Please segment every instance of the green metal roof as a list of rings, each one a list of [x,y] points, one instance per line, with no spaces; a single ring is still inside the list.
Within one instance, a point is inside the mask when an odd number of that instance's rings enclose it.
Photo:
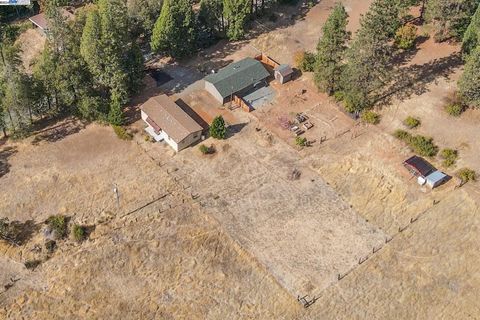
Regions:
[[[224,99],[225,98],[242,90],[247,88],[255,83],[265,79],[270,75],[262,63],[252,58],[247,58],[231,64],[219,70],[218,73],[209,75],[205,77],[205,81],[212,83]]]

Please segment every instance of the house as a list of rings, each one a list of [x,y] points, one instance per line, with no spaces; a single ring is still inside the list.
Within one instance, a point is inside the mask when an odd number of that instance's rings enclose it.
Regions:
[[[275,68],[274,71],[275,79],[281,84],[283,84],[291,80],[293,76],[294,72],[292,68],[287,64],[282,64]]]
[[[149,99],[141,107],[141,118],[147,125],[145,131],[157,141],[166,141],[176,152],[188,147],[201,139],[202,133],[202,127],[195,121],[177,104],[165,95],[159,95]]]
[[[29,18],[29,19],[33,24],[35,26],[45,34],[48,32],[48,22],[46,18],[45,13],[41,13],[36,15]],[[62,8],[61,11],[62,15],[66,18],[64,19],[70,20],[74,18],[74,15],[66,9]]]
[[[247,58],[231,64],[215,73],[205,77],[205,89],[220,102],[223,104],[233,98],[233,95],[242,95],[251,90],[259,86],[263,86],[266,82],[265,81],[270,75],[270,74],[260,61],[252,58]]]

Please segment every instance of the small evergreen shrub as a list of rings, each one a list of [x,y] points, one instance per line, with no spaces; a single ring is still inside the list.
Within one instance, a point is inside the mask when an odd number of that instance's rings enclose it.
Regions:
[[[395,37],[395,43],[400,49],[404,49],[405,50],[413,48],[415,46],[415,42],[417,35],[417,28],[414,26],[410,24],[400,27],[397,31]]]
[[[215,117],[210,126],[209,130],[210,136],[216,139],[225,139],[227,131],[225,122],[222,116],[219,116]]]
[[[61,215],[55,215],[49,217],[46,222],[49,227],[50,227],[52,231],[54,231],[59,239],[64,238],[67,234],[67,220],[65,216]]]
[[[453,103],[446,106],[445,109],[448,114],[455,117],[459,117],[465,110],[464,106],[463,106],[459,103]]]
[[[447,167],[454,165],[458,157],[458,152],[459,151],[447,148],[441,151],[440,156],[444,159],[443,164]]]
[[[87,229],[83,226],[75,224],[72,228],[72,235],[74,240],[78,242],[81,242],[85,240],[87,235],[86,230]]]
[[[112,125],[112,127],[117,136],[118,137],[122,140],[131,140],[133,139],[133,135],[127,131],[124,127],[116,125]]]
[[[212,145],[209,147],[203,144],[202,143],[199,147],[200,152],[205,155],[212,154],[216,151],[214,146]]]
[[[422,122],[418,119],[410,116],[403,121],[403,123],[407,128],[412,129],[418,127],[421,123]]]
[[[307,139],[304,137],[296,137],[295,140],[295,144],[302,147],[307,145]]]
[[[462,183],[466,183],[470,181],[475,181],[476,179],[476,173],[475,171],[468,168],[463,168],[457,172],[457,176],[462,180]]]

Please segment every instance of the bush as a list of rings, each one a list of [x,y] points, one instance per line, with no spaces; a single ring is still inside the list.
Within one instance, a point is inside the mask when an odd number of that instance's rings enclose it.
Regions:
[[[72,235],[74,240],[78,242],[81,242],[85,240],[86,238],[87,233],[86,232],[86,228],[83,226],[75,224],[72,228]]]
[[[54,252],[56,248],[56,242],[53,240],[49,240],[45,243],[45,247],[48,253],[50,253],[50,254]]]
[[[409,24],[401,27],[397,30],[395,37],[395,43],[400,49],[404,49],[404,50],[413,48],[415,46],[415,42],[417,35],[417,28],[414,26]]]
[[[42,263],[41,262],[40,260],[29,260],[24,263],[24,264],[26,268],[30,270],[33,270]]]
[[[133,135],[127,131],[124,127],[115,125],[112,125],[112,127],[117,136],[118,137],[122,140],[131,140],[133,139]]]
[[[398,139],[403,141],[406,142],[407,140],[411,138],[411,134],[404,130],[399,130],[401,129],[397,130],[396,130],[393,135]]]
[[[22,232],[21,225],[18,223],[14,222],[10,222],[8,218],[0,218],[0,239],[1,239],[8,242],[12,244],[17,244],[17,245],[21,242],[20,240]]]
[[[312,72],[314,69],[315,62],[316,60],[315,56],[313,53],[302,51],[295,53],[295,66],[303,72]]]
[[[421,123],[422,122],[418,119],[410,116],[403,121],[403,124],[407,127],[411,129],[418,127]]]
[[[226,135],[226,127],[225,122],[222,116],[219,116],[215,117],[209,129],[210,136],[216,139],[225,139]]]
[[[419,135],[415,136],[403,130],[396,130],[394,134],[395,137],[403,141],[415,152],[422,156],[426,156],[430,157],[435,156],[438,152],[438,147],[433,143],[433,139]]]
[[[457,172],[457,176],[462,180],[462,183],[466,183],[470,181],[475,181],[476,179],[476,173],[475,171],[468,168],[463,168]]]
[[[440,154],[443,159],[444,159],[443,164],[447,167],[449,167],[455,164],[457,157],[458,159],[458,154],[457,150],[446,148],[447,149],[443,149]]]
[[[67,234],[67,220],[65,216],[61,215],[55,215],[49,217],[46,222],[49,227],[50,227],[52,231],[54,231],[56,235],[59,239],[64,238]]]
[[[296,145],[303,147],[307,145],[307,139],[303,137],[296,137],[295,140]]]
[[[344,100],[345,95],[343,91],[337,91],[335,92],[334,92],[333,96],[335,100],[335,101],[340,102]]]
[[[367,110],[362,113],[361,117],[364,122],[375,125],[379,123],[380,121],[380,115],[370,110]]]
[[[464,106],[462,104],[458,103],[453,103],[446,106],[445,109],[448,114],[452,116],[459,117],[465,110]]]
[[[205,155],[210,154],[214,154],[215,152],[216,151],[214,146],[212,145],[209,147],[203,144],[202,143],[199,147],[200,152]]]

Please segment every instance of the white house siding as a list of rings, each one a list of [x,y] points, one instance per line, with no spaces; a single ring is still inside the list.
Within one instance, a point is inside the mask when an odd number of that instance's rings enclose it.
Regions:
[[[218,100],[219,102],[223,104],[224,102],[224,100],[220,93],[218,91],[213,84],[207,81],[205,81],[205,90],[208,92]]]

